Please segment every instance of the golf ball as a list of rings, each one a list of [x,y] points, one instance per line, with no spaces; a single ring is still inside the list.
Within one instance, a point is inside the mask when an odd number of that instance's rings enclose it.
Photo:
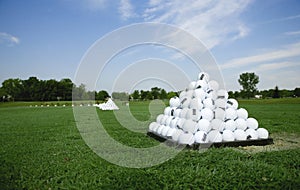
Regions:
[[[202,131],[197,131],[194,135],[194,139],[196,143],[208,143],[207,134],[206,132]]]
[[[169,102],[170,106],[172,107],[176,107],[180,106],[180,99],[178,97],[174,97],[170,99]]]
[[[240,129],[236,129],[234,132],[235,141],[236,140],[246,140],[247,138],[246,132],[244,130]]]
[[[245,119],[239,118],[235,120],[237,129],[246,130],[247,127],[247,123]]]
[[[256,130],[249,128],[251,129],[247,129],[246,131],[247,139],[249,139],[253,140],[258,139],[258,134]]]
[[[230,130],[224,130],[222,134],[222,140],[227,142],[230,141],[234,141],[235,137],[234,139],[234,133]]]
[[[233,120],[229,119],[225,121],[225,129],[233,131],[237,130],[236,129],[236,122]]]
[[[257,129],[258,137],[258,138],[263,139],[267,139],[269,135],[269,132],[264,128],[259,128]]]
[[[214,102],[211,98],[207,98],[203,100],[203,104],[205,108],[208,108],[212,110],[215,108]]]
[[[198,131],[203,131],[207,133],[211,130],[210,122],[206,119],[200,119],[197,124],[196,127],[200,130]]]
[[[225,111],[224,110],[220,108],[216,108],[214,111],[214,114],[216,119],[225,120]]]
[[[239,108],[237,111],[237,116],[238,118],[247,119],[248,118],[248,114],[247,110],[243,108]]]
[[[204,72],[200,72],[198,76],[199,81],[200,80],[203,80],[207,82],[209,81],[209,75],[208,74]]]
[[[213,91],[218,91],[219,87],[219,86],[218,82],[217,82],[213,80],[211,81],[209,81],[208,85],[209,83],[209,88],[215,90]]]
[[[204,119],[208,119],[206,120],[210,121],[214,118],[214,114],[212,110],[208,108],[205,108],[201,110],[201,117]]]
[[[196,125],[196,122],[192,121],[194,120],[189,119],[185,120],[185,121],[183,125],[183,131],[193,133],[195,133],[197,130],[198,129]]]
[[[193,95],[194,97],[200,99],[200,100],[204,100],[206,96],[206,94],[204,90],[200,88],[199,89],[195,89]]]
[[[233,120],[237,118],[237,114],[235,109],[233,108],[229,108],[225,110],[225,118],[228,119],[232,119]]]
[[[211,130],[207,135],[208,141],[211,142],[222,142],[222,134],[217,130]]]
[[[225,126],[225,124],[222,120],[218,119],[213,119],[210,123],[211,129],[220,131],[221,132],[224,130]]]
[[[258,123],[256,119],[254,118],[248,118],[247,121],[247,125],[249,128],[256,129],[258,128]]]
[[[183,131],[179,129],[174,129],[176,130],[172,135],[172,140],[174,141],[178,141],[179,137],[182,133],[185,133]]]
[[[238,102],[234,99],[231,98],[227,100],[226,104],[226,108],[231,108],[238,109]]]
[[[178,140],[179,144],[183,144],[192,145],[194,142],[194,135],[191,133],[181,133]]]

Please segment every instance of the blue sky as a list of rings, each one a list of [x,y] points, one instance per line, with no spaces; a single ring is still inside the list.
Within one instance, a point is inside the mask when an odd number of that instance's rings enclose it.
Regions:
[[[9,78],[17,78],[26,79],[31,76],[36,76],[41,79],[56,79],[69,78],[73,79],[82,58],[92,44],[100,38],[119,28],[130,24],[146,22],[154,22],[171,24],[187,31],[203,42],[213,55],[222,73],[227,90],[240,90],[237,80],[241,72],[255,72],[260,78],[259,89],[268,89],[273,88],[277,85],[281,89],[293,89],[300,86],[300,0],[266,0],[262,1],[246,0],[210,1],[152,0],[148,1],[128,0],[45,0],[28,1],[14,0],[0,0],[0,83]],[[156,58],[171,61],[181,67],[189,78],[195,80],[198,74],[193,67],[188,64],[182,65],[189,60],[180,58],[174,60],[175,51],[150,46],[137,49],[132,48],[132,52],[125,54],[128,56],[114,59],[107,67],[107,72],[100,76],[96,89],[104,89],[109,91],[114,79],[120,75],[122,68],[146,58]],[[157,85],[168,88],[162,81],[149,81],[145,76],[145,81],[129,88],[149,89]],[[175,88],[183,88],[188,85],[185,80]],[[143,72],[137,67],[136,73]],[[115,90],[127,90],[121,88]]]

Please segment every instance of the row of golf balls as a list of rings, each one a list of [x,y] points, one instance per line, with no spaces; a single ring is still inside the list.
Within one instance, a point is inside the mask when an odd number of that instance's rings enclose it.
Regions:
[[[208,132],[200,130],[199,130],[194,133],[183,131],[182,129],[169,127],[170,126],[161,125],[156,122],[152,122],[149,127],[149,131],[167,139],[171,139],[176,142],[180,144],[186,144],[191,145],[195,143],[207,143],[224,142],[237,141],[241,141],[249,139],[255,140],[256,139],[267,139],[269,134],[267,130],[263,128],[259,128],[255,130],[256,129],[248,128],[247,130],[237,129],[233,131],[227,129],[221,132],[217,130],[213,129]]]

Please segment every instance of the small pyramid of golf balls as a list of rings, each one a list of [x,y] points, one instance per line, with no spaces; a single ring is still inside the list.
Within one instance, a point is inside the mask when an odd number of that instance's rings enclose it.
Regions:
[[[219,89],[219,84],[213,80],[209,80],[209,74],[202,72],[199,75],[197,80],[190,82],[187,89],[181,92],[178,97],[174,97],[169,100],[169,106],[165,108],[164,113],[157,116],[156,121],[151,123],[148,131],[167,139],[170,139],[180,144],[186,144],[191,145],[195,143],[205,143],[224,142],[263,139],[269,138],[269,132],[264,128],[258,128],[258,121],[254,118],[248,117],[247,109],[239,108],[237,100],[229,98],[227,90]]]

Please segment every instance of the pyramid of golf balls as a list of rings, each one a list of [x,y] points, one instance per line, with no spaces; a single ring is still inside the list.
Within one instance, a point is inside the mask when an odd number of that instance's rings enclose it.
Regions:
[[[164,109],[164,113],[157,116],[156,121],[151,123],[148,131],[166,139],[170,139],[180,144],[186,144],[191,145],[195,143],[207,143],[224,142],[263,139],[267,139],[270,133],[264,128],[258,128],[258,121],[254,118],[248,117],[248,113],[246,109],[238,107],[238,102],[234,99],[228,98],[228,92],[223,89],[219,89],[219,84],[213,80],[210,81],[208,73],[201,72],[198,77],[198,80],[190,82],[188,88],[180,93],[179,97],[174,97],[169,100],[169,106]]]

